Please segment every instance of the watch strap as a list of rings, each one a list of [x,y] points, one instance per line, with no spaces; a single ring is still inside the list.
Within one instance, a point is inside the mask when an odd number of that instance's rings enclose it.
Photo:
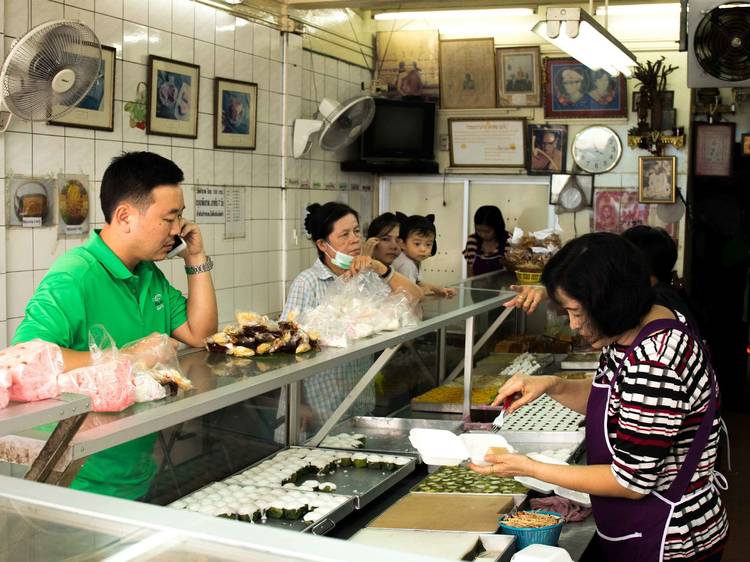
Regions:
[[[213,268],[214,264],[210,256],[207,256],[206,261],[196,266],[185,266],[185,271],[187,275],[192,275],[205,272],[210,272]]]

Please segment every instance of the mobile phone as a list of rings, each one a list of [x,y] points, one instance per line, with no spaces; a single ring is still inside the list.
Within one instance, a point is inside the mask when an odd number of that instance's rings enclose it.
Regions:
[[[170,259],[176,257],[180,253],[187,248],[187,244],[183,238],[178,235],[174,235],[174,245],[172,249],[168,252],[166,257]]]

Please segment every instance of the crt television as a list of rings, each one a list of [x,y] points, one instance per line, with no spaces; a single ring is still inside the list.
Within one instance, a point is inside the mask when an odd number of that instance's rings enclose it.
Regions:
[[[436,103],[419,100],[392,100],[375,98],[376,109],[374,119],[361,138],[361,159],[365,161],[434,160],[435,121]]]

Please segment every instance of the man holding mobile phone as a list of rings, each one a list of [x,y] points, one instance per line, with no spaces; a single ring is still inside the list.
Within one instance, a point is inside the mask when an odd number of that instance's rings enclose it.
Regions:
[[[154,333],[170,335],[176,341],[194,347],[201,347],[205,338],[218,330],[217,304],[210,271],[214,264],[205,253],[200,227],[182,218],[185,207],[182,189],[183,173],[174,162],[151,152],[130,152],[113,159],[102,178],[100,198],[106,224],[102,229],[93,231],[86,243],[69,251],[55,261],[27,305],[24,318],[13,339],[14,344],[37,338],[59,345],[62,349],[65,370],[91,365],[92,359],[88,347],[88,329],[97,324],[103,325],[119,348]],[[85,463],[70,487],[134,500],[144,496],[157,469],[153,457],[153,446],[157,436],[153,434],[92,455]],[[155,262],[165,259],[176,244],[176,235],[184,240],[185,248],[179,253],[184,260],[188,283],[187,297],[171,285]]]

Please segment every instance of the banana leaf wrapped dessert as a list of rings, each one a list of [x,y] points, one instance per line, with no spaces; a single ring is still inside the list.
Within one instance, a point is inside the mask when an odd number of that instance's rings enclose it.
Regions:
[[[206,338],[205,343],[207,351],[245,358],[282,352],[292,354],[302,353],[315,349],[319,349],[319,336],[312,332],[304,331],[295,321],[272,321],[268,317],[249,312],[241,312],[236,314],[236,324],[228,325],[220,332]]]

